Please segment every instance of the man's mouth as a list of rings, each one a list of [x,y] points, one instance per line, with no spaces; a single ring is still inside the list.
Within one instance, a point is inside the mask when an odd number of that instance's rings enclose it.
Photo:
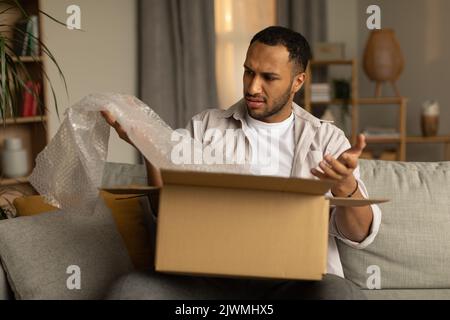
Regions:
[[[248,97],[244,98],[246,99],[247,106],[251,109],[257,109],[263,107],[264,103],[265,105],[265,99],[263,98]]]

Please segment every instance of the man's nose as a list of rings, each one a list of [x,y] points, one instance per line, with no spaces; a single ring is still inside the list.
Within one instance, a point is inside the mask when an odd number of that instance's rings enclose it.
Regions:
[[[259,77],[255,76],[251,81],[249,84],[248,89],[248,94],[253,95],[262,93],[262,85]]]

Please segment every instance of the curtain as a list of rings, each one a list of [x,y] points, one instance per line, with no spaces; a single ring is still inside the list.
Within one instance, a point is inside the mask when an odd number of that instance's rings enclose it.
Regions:
[[[312,51],[314,43],[327,41],[327,33],[326,0],[277,0],[277,19],[278,25],[286,27],[301,33],[308,41]],[[327,70],[325,69],[315,68],[312,72],[312,76],[315,82],[319,82],[326,81],[327,77]],[[314,115],[321,117],[325,111],[326,106],[316,106],[313,111]],[[301,89],[293,100],[300,105],[303,105],[303,97],[304,93]]]
[[[214,0],[139,0],[138,10],[139,26],[139,96],[145,103],[149,105],[173,128],[185,127],[192,116],[207,108],[217,106],[217,100],[215,70],[215,43]]]
[[[315,42],[325,41],[327,37],[326,12],[326,0],[277,0],[277,20],[279,25],[289,28],[301,33],[308,41],[311,45]]]

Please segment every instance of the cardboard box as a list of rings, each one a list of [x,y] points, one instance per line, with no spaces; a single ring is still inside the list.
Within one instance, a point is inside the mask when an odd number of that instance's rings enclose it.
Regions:
[[[156,262],[156,270],[162,272],[197,275],[283,279],[320,280],[326,271],[328,236],[329,205],[350,205],[359,206],[382,202],[387,200],[362,200],[339,198],[328,199],[323,195],[331,188],[332,183],[328,181],[243,175],[174,171],[163,171],[162,175],[164,186],[160,192],[157,235]],[[155,200],[158,190],[150,187],[107,188],[108,192],[146,194]]]
[[[327,198],[323,195],[331,188],[333,182],[306,179],[178,171],[162,170],[164,186],[161,190],[157,188],[140,186],[128,186],[103,189],[110,192],[120,194],[136,194],[147,195],[156,208],[155,201],[159,200],[156,257],[155,267],[157,271],[171,273],[212,276],[284,279],[320,280],[326,272],[327,261],[329,206],[360,206],[388,201],[383,199],[365,199]]]

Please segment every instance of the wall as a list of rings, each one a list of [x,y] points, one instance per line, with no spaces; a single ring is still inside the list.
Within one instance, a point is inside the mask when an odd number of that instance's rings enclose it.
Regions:
[[[341,42],[345,43],[346,51],[345,49],[346,58],[350,59],[355,57],[358,52],[358,35],[357,0],[327,0],[327,37],[329,42]]]
[[[62,115],[65,108],[73,104],[89,93],[98,92],[116,92],[137,95],[137,33],[136,0],[41,0],[41,9],[64,22],[68,19],[66,8],[70,5],[75,4],[81,7],[81,27],[84,31],[72,31],[47,19],[43,19],[43,40],[51,50],[61,67],[66,77],[69,93],[69,99],[65,93],[63,85],[58,76],[56,68],[46,61],[51,79],[54,84],[60,106],[59,110]],[[135,163],[139,160],[135,149],[119,139],[114,130],[112,130],[109,146],[108,161],[131,163]],[[49,104],[50,116],[49,133],[52,138],[60,126],[53,104]],[[46,96],[51,97],[49,90]]]

